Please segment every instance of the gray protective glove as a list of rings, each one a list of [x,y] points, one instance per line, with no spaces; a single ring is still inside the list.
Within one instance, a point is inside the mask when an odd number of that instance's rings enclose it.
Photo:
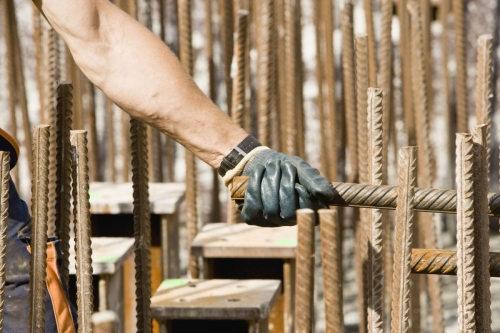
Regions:
[[[249,176],[249,181],[246,189],[244,202],[238,204],[238,208],[242,213],[243,220],[249,224],[267,227],[288,226],[296,224],[296,210],[300,208],[310,208],[314,210],[328,207],[327,203],[333,195],[333,191],[327,179],[321,175],[318,170],[312,167],[299,157],[286,155],[270,149],[266,149],[256,154],[245,166],[242,173],[243,176]]]

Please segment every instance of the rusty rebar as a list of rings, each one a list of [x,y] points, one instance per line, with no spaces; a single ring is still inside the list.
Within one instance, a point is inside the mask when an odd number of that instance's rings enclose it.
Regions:
[[[31,250],[30,271],[29,296],[29,312],[28,316],[29,328],[29,332],[44,332],[45,317],[46,275],[46,260],[48,208],[49,159],[49,146],[50,126],[46,125],[36,125],[33,135],[33,157],[34,155],[32,170],[32,205],[31,209],[32,219],[32,236],[30,246]]]
[[[456,105],[457,127],[458,132],[468,132],[468,102],[467,79],[466,48],[465,25],[464,2],[463,0],[452,0],[452,8],[454,27],[456,72],[456,90],[455,94],[456,98]]]
[[[487,137],[486,141],[487,171],[486,173],[489,174],[490,166],[489,155],[490,157],[491,127],[492,97],[492,85],[493,63],[492,56],[493,36],[488,34],[489,35],[482,35],[478,38],[477,45],[477,57],[476,96],[475,111],[477,124],[486,124],[486,129]]]
[[[226,91],[227,110],[229,115],[231,114],[232,100],[233,95],[232,90],[231,67],[233,56],[233,49],[234,17],[233,0],[219,0],[218,3],[219,4],[221,44],[222,51],[223,73]]]
[[[0,152],[0,331],[3,332],[4,310],[6,274],[6,248],[7,226],[9,214],[9,200],[10,160],[10,156],[8,152]]]
[[[271,111],[273,108],[272,86],[275,80],[273,66],[272,62],[274,45],[272,45],[273,38],[274,16],[274,0],[264,0],[259,2],[259,26],[256,27],[258,31],[257,50],[258,50],[257,71],[257,92],[258,126],[259,141],[264,145],[270,146],[271,142]]]
[[[473,147],[474,159],[473,163],[474,191],[474,262],[475,294],[474,292],[475,304],[475,318],[477,331],[482,332],[491,332],[491,302],[489,266],[489,219],[486,214],[487,208],[487,199],[488,179],[487,130],[488,126],[483,124],[475,127],[473,134]]]
[[[188,254],[192,241],[197,233],[197,208],[196,203],[197,199],[196,162],[194,154],[185,149],[186,173],[186,216],[187,242]],[[179,43],[180,47],[180,60],[187,72],[191,75],[193,74],[193,59],[192,36],[191,9],[191,0],[180,0],[178,4],[179,33],[180,37]],[[192,278],[197,278],[199,273],[197,258],[193,256],[189,256],[188,270]]]
[[[296,39],[295,44],[296,57],[295,55],[296,63],[295,70],[296,74],[295,78],[297,91],[296,98],[297,134],[297,155],[306,160],[305,143],[305,137],[304,102],[303,89],[304,75],[302,53],[302,15],[301,2],[297,0],[294,13],[295,21],[295,35]]]
[[[292,155],[296,155],[298,150],[297,143],[297,123],[298,119],[296,114],[297,108],[296,102],[297,98],[296,96],[298,92],[296,73],[295,67],[297,62],[296,40],[295,7],[295,0],[284,0],[284,35],[284,50],[285,54],[284,59],[285,70],[283,79],[285,86],[285,107],[286,111],[284,115],[284,122],[286,125],[284,129],[285,135],[285,141],[283,147],[285,153]]]
[[[89,159],[90,179],[92,181],[97,181],[101,180],[100,173],[100,163],[97,131],[96,118],[95,86],[88,79],[85,80],[86,86],[86,91],[88,98],[88,108],[87,117],[89,132]],[[128,173],[128,168],[129,160],[123,162],[123,169],[127,168],[127,175]],[[126,148],[127,148],[127,158],[130,152],[129,143]],[[128,142],[129,136],[129,130],[127,126],[127,141],[122,142]],[[124,181],[128,181],[128,177],[123,180]],[[129,115],[124,112],[122,113],[124,114]],[[122,138],[124,137],[122,133]]]
[[[366,62],[368,76],[367,76],[370,87],[378,87],[377,82],[377,56],[376,39],[373,18],[373,11],[372,0],[363,0],[364,7],[367,37],[367,64]]]
[[[106,181],[112,182],[116,182],[116,172],[115,159],[116,155],[115,134],[115,130],[114,109],[115,107],[113,102],[107,97],[105,97],[105,107],[106,129],[106,169],[108,172]]]
[[[62,260],[62,276],[64,281],[69,282],[69,263],[71,202],[71,185],[72,169],[70,132],[72,128],[72,97],[73,88],[71,82],[61,82],[57,88],[56,111],[56,122],[55,126],[56,138],[56,146],[51,149],[56,149],[56,165],[55,206],[56,236],[61,240]]]
[[[285,41],[286,37],[285,26],[285,0],[275,0],[274,8],[275,20],[275,44],[276,46],[274,51],[275,55],[276,69],[276,82],[277,96],[275,97],[277,100],[277,110],[279,121],[279,129],[275,135],[278,137],[279,145],[278,149],[287,152],[286,144],[288,128],[286,127],[287,121],[287,108],[286,93],[287,95],[286,86],[286,69]]]
[[[149,192],[148,186],[147,133],[146,125],[136,119],[131,118],[131,151],[132,157],[133,207],[134,225],[135,251],[136,291],[137,332],[150,333],[152,324],[150,304],[151,292],[151,267],[150,250],[151,238]]]
[[[412,257],[410,265],[413,273],[416,274],[426,274],[449,275],[457,275],[457,251],[451,250],[421,249],[412,249]],[[490,252],[489,255],[489,271],[491,277],[500,277],[500,253]]]
[[[346,117],[347,137],[347,141],[349,156],[350,171],[349,180],[354,183],[358,178],[358,161],[357,138],[356,96],[355,75],[354,45],[353,28],[353,4],[348,0],[344,5],[341,16],[342,42],[342,71],[344,86],[344,106]]]
[[[325,67],[324,79],[327,89],[327,109],[325,117],[326,140],[325,145],[325,151],[327,155],[327,163],[328,167],[325,173],[329,179],[336,180],[337,178],[338,165],[337,147],[340,137],[338,134],[338,124],[336,106],[335,69],[335,65],[333,37],[334,28],[333,15],[333,3],[329,0],[322,0],[321,4],[324,44],[325,49],[324,56],[324,69]]]
[[[368,228],[368,274],[369,292],[368,297],[369,301],[368,308],[368,332],[381,332],[383,328],[384,310],[384,276],[382,212],[378,209],[372,209],[367,214],[369,223]],[[373,88],[368,88],[368,99],[367,103],[368,123],[368,153],[369,157],[368,162],[368,182],[374,185],[382,185],[382,167],[382,110],[383,94],[381,89]]]
[[[71,140],[73,159],[73,210],[75,234],[75,251],[77,296],[78,322],[78,332],[92,332],[92,323],[91,318],[93,311],[93,294],[92,261],[90,212],[89,193],[89,172],[88,163],[87,132],[83,130],[71,131]]]
[[[323,285],[325,305],[325,309],[326,333],[330,333],[343,331],[343,309],[342,305],[343,301],[342,288],[342,244],[340,235],[341,231],[341,227],[336,210],[323,209],[318,211],[319,219],[320,222],[322,267],[323,275]]]
[[[312,332],[313,315],[312,317],[314,294],[314,268],[315,236],[315,214],[313,210],[309,209],[298,209],[297,214],[298,236],[296,254],[296,265],[295,304],[295,332],[300,333],[308,333]]]
[[[462,134],[457,134],[456,146],[457,166],[456,164],[457,186],[457,263],[458,324],[461,332],[472,332],[476,330],[475,318],[474,314],[475,308],[475,260],[474,237],[474,172],[473,168],[474,161],[473,142],[471,134]]]
[[[367,183],[368,167],[368,163],[367,144],[368,140],[367,133],[367,92],[369,81],[368,76],[367,35],[356,35],[355,38],[356,82],[356,107],[357,129],[357,143],[358,161],[359,179],[360,183]]]
[[[416,183],[416,165],[417,147],[406,147],[399,150],[398,175],[398,198],[396,214],[394,261],[391,315],[391,332],[398,333],[408,332],[410,328],[410,272],[411,250],[413,234],[414,210],[414,195]]]

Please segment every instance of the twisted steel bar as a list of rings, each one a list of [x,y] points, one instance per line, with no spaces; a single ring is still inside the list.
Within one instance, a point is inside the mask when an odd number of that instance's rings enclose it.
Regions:
[[[367,111],[368,101],[367,91],[369,84],[368,74],[367,35],[355,35],[355,55],[356,77],[356,101],[357,135],[358,168],[359,172],[359,179],[360,183],[368,183],[368,163],[367,144],[368,140],[367,133]]]
[[[458,133],[456,143],[457,167],[456,165],[457,185],[457,263],[458,324],[461,332],[475,332],[476,328],[474,312],[475,310],[475,260],[474,237],[474,183],[473,166],[474,158],[472,134],[466,134]]]
[[[6,247],[7,227],[9,212],[9,202],[10,156],[8,152],[0,152],[0,332],[3,332],[4,311],[6,272]]]
[[[108,170],[108,176],[107,181],[116,182],[116,168],[115,161],[116,153],[115,134],[114,125],[115,127],[114,112],[114,103],[107,97],[105,97],[105,107],[106,129],[106,170]]]
[[[475,107],[476,119],[476,124],[485,124],[487,136],[486,141],[487,173],[489,176],[490,164],[489,158],[490,154],[491,130],[492,95],[492,85],[493,63],[492,57],[493,37],[489,35],[482,35],[478,38],[477,45],[477,60],[476,93],[476,103]]]
[[[197,233],[197,208],[196,203],[197,199],[196,162],[194,154],[185,149],[186,173],[186,214],[187,242],[188,254],[192,241]],[[191,75],[193,74],[193,59],[192,36],[191,11],[191,0],[182,0],[178,2],[178,14],[179,32],[180,38],[179,42],[180,46],[180,60],[187,72]],[[199,273],[197,258],[193,256],[189,256],[188,270],[192,278],[197,278]]]
[[[357,127],[356,104],[355,68],[354,51],[353,24],[353,2],[347,1],[344,5],[341,16],[342,44],[342,71],[344,86],[344,105],[346,117],[347,131],[347,141],[349,156],[350,171],[349,180],[353,182],[357,181],[359,172],[358,173]]]
[[[333,37],[334,26],[333,17],[333,3],[329,0],[321,0],[321,8],[324,38],[325,56],[324,60],[325,64],[325,73],[324,80],[326,81],[327,91],[327,110],[325,118],[326,136],[325,150],[327,154],[327,159],[328,167],[326,171],[329,179],[336,180],[337,178],[338,166],[338,157],[337,148],[340,137],[338,134],[338,124],[336,106],[336,101],[335,86],[336,82],[335,77],[335,65]]]
[[[318,211],[320,224],[322,265],[323,277],[323,285],[325,305],[326,333],[330,333],[343,331],[342,288],[342,246],[340,234],[341,232],[341,227],[336,210],[322,209]]]
[[[72,168],[71,151],[70,132],[72,128],[72,108],[73,88],[71,83],[67,82],[61,82],[57,88],[56,111],[56,184],[55,191],[56,195],[55,202],[55,206],[56,236],[61,240],[62,260],[62,277],[65,282],[69,284],[69,263],[71,203],[71,186]]]
[[[296,97],[297,132],[297,154],[304,159],[306,159],[305,144],[304,103],[303,88],[304,78],[302,52],[302,16],[301,1],[296,1],[295,12],[295,28],[296,32],[295,36],[296,38],[295,45],[296,57],[295,55],[296,62],[295,71],[297,75],[295,75],[297,92]]]
[[[367,34],[367,57],[368,77],[369,86],[373,87],[377,87],[377,56],[376,39],[373,18],[373,11],[372,0],[363,0],[364,6],[365,18]]]
[[[382,332],[383,328],[384,310],[384,284],[383,229],[382,212],[378,208],[367,212],[368,219],[369,223],[368,228],[368,235],[369,243],[368,252],[369,277],[368,279],[369,287],[368,326],[368,332]],[[368,88],[368,146],[369,144],[368,182],[375,185],[382,185],[382,140],[382,108],[383,94],[381,89],[373,88]]]
[[[135,251],[136,293],[137,331],[143,333],[150,333],[152,324],[150,304],[151,292],[151,270],[150,247],[151,240],[150,219],[149,191],[148,186],[147,141],[147,132],[146,125],[132,117],[131,122],[131,148],[132,160],[133,204]]]
[[[231,67],[233,56],[233,47],[234,17],[233,0],[219,0],[220,26],[221,42],[222,52],[223,74],[226,90],[227,111],[229,115],[231,115],[232,99],[233,94],[232,91]]]
[[[477,331],[482,332],[491,332],[491,308],[490,277],[488,268],[489,246],[489,220],[486,214],[487,206],[488,175],[487,150],[487,125],[483,124],[475,127],[473,135],[473,147],[474,159],[473,163],[474,191],[474,247],[475,291],[474,295],[475,301],[475,318]]]
[[[283,147],[286,153],[292,155],[297,155],[297,123],[298,119],[296,113],[297,108],[296,101],[296,96],[298,92],[296,73],[295,67],[297,62],[296,41],[297,43],[295,20],[295,0],[284,0],[284,28],[285,26],[284,49],[285,55],[284,59],[285,69],[284,73],[285,95],[285,109],[286,109],[284,122],[286,123],[285,130],[285,143]]]
[[[34,155],[32,170],[32,204],[31,211],[33,223],[32,226],[32,236],[30,246],[31,251],[29,293],[29,312],[28,314],[29,332],[33,333],[38,332],[44,332],[45,316],[46,276],[46,260],[48,207],[49,157],[49,146],[50,126],[46,125],[36,125],[33,136],[33,157]]]
[[[286,87],[287,84],[286,79],[286,75],[287,67],[286,69],[285,40],[287,38],[285,28],[285,0],[275,0],[274,10],[275,16],[275,28],[274,35],[276,48],[275,48],[274,53],[276,65],[276,84],[275,88],[277,90],[275,98],[277,101],[277,116],[279,122],[278,126],[279,130],[274,135],[278,141],[280,150],[286,151],[286,140],[288,129],[286,126],[288,117],[287,116],[287,105],[286,96],[287,92]]]
[[[426,274],[449,275],[457,275],[457,251],[451,250],[421,249],[412,249],[410,266],[413,274]],[[491,277],[500,277],[500,253],[490,252],[489,255],[489,271]]]
[[[87,132],[82,130],[71,131],[71,141],[73,157],[73,209],[75,232],[76,275],[78,320],[78,326],[79,332],[92,332],[92,323],[91,318],[93,311],[92,259],[90,214],[89,191],[89,174],[88,161],[87,138]]]
[[[465,23],[464,3],[463,0],[452,0],[452,7],[454,27],[455,49],[456,73],[456,105],[457,127],[457,131],[465,133],[468,132],[468,102],[467,79],[466,48]]]
[[[398,201],[396,215],[394,260],[391,317],[391,332],[398,333],[410,332],[410,275],[411,271],[410,266],[414,216],[414,195],[416,183],[416,165],[417,147],[406,147],[399,150],[398,185]]]
[[[297,214],[298,236],[296,254],[296,266],[295,303],[295,332],[300,333],[312,333],[312,315],[314,295],[314,268],[315,234],[315,214],[313,210],[309,209],[298,209]]]

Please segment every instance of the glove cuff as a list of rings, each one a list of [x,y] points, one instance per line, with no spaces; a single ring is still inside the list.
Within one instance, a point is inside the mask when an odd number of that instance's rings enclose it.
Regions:
[[[224,185],[230,189],[231,191],[232,185],[232,181],[234,177],[239,176],[241,175],[247,163],[253,159],[257,154],[265,150],[269,150],[271,148],[264,146],[259,146],[250,151],[233,169],[227,171],[224,177],[223,178]]]

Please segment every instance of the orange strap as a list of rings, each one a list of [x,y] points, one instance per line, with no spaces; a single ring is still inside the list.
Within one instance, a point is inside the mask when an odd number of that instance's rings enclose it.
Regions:
[[[47,288],[52,302],[56,322],[58,330],[58,333],[76,333],[73,319],[69,304],[64,292],[57,268],[57,254],[53,243],[49,242],[47,245],[47,256],[46,279]],[[28,246],[28,250],[31,254],[30,246]]]

